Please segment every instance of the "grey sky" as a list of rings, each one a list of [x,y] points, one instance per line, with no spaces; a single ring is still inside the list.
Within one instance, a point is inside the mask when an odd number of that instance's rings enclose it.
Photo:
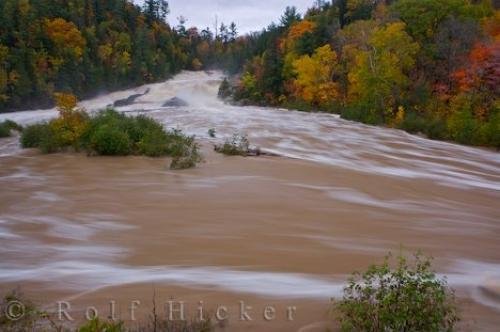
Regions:
[[[181,15],[187,18],[187,26],[196,26],[200,28],[210,27],[212,31],[216,14],[220,22],[222,21],[228,25],[232,20],[236,23],[240,34],[252,31],[257,31],[268,26],[272,21],[277,22],[287,6],[296,6],[301,13],[304,13],[307,8],[312,6],[313,0],[248,0],[244,1],[232,0],[218,0],[214,1],[198,0],[168,0],[171,12],[167,20],[173,25],[177,25],[177,18]],[[142,3],[142,0],[133,0],[138,4]]]

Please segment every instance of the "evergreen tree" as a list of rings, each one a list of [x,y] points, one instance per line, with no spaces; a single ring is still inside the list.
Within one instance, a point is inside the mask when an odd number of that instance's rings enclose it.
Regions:
[[[287,28],[291,26],[293,24],[301,19],[301,15],[297,12],[297,8],[294,6],[287,6],[284,13],[281,17],[280,19],[280,23],[282,27]]]

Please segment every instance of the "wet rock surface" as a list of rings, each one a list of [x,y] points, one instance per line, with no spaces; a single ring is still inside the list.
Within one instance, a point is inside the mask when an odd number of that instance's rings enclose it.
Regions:
[[[183,107],[188,106],[188,103],[182,99],[177,97],[175,97],[170,99],[163,104],[163,107]]]
[[[140,94],[134,94],[124,99],[121,99],[114,102],[113,105],[115,107],[121,107],[128,106],[134,104],[134,103],[136,99],[149,93],[150,89],[147,89],[144,93]]]

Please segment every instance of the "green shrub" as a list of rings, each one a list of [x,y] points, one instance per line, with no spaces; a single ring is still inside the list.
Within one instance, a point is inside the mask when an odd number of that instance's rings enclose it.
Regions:
[[[37,323],[43,315],[37,308],[33,302],[28,299],[18,290],[14,290],[5,295],[0,304],[0,331],[7,332],[22,332],[35,330]],[[23,306],[13,305],[13,303],[18,303]],[[17,319],[12,319],[12,317],[20,317]]]
[[[237,155],[242,156],[247,156],[250,151],[248,138],[244,135],[234,134],[231,139],[226,140],[223,145],[216,145],[214,148],[216,152],[221,153],[226,155],[235,156]]]
[[[196,166],[196,164],[202,161],[202,158],[197,145],[194,143],[189,147],[187,148],[185,153],[181,156],[175,156],[172,160],[170,165],[170,169],[176,170],[185,169],[191,168]]]
[[[478,125],[477,121],[474,116],[470,111],[463,109],[465,110],[459,110],[451,115],[448,120],[447,123],[449,133],[452,139],[460,143],[465,144],[473,144],[475,141],[475,137],[478,129]]]
[[[0,138],[10,137],[11,136],[11,132],[10,128],[5,125],[3,124],[5,123],[0,123]]]
[[[398,127],[399,128],[413,134],[421,133],[432,139],[447,139],[447,127],[446,122],[441,119],[437,117],[431,118],[427,116],[413,112],[407,112],[402,122]]]
[[[425,133],[427,125],[426,124],[426,120],[423,116],[418,114],[414,112],[407,112],[403,120],[399,126],[399,128],[413,134],[420,133]]]
[[[31,148],[39,148],[43,139],[50,134],[50,126],[46,123],[38,123],[33,125],[27,126],[23,131],[21,135],[21,146],[26,149]]]
[[[489,121],[484,125],[485,129],[484,128],[485,133],[486,143],[487,145],[495,147],[500,150],[500,110],[498,110],[493,114],[491,115]]]
[[[384,122],[383,115],[374,109],[373,108],[365,107],[361,105],[352,105],[344,108],[341,112],[341,117],[347,120],[362,122],[363,123],[373,125],[383,124]]]
[[[140,115],[136,117],[125,117],[125,127],[130,137],[133,142],[139,142],[145,137],[149,135],[152,136],[164,136],[165,131],[162,124],[153,119],[143,115]]]
[[[3,125],[12,130],[15,130],[21,132],[23,129],[23,127],[17,123],[11,120],[5,120],[3,123]]]
[[[169,154],[169,136],[161,124],[152,119],[142,115],[135,117],[129,117],[111,109],[107,109],[99,113],[90,119],[89,125],[86,132],[82,138],[82,144],[89,152],[97,154],[116,155],[123,155],[134,154],[155,157],[165,156]]]
[[[153,119],[142,115],[134,117],[129,117],[110,109],[108,109],[88,118],[75,112],[71,122],[79,125],[74,127],[79,131],[68,131],[66,126],[62,125],[62,116],[50,122],[29,126],[22,132],[21,141],[23,148],[40,148],[44,153],[57,152],[70,145],[76,148],[82,148],[90,154],[101,155],[116,155],[121,156],[132,155],[144,155],[152,157],[170,156],[175,158],[173,165],[175,169],[193,167],[201,158],[198,147],[193,137],[186,136],[179,130],[166,131],[161,124]],[[65,122],[69,119],[66,115]]]
[[[215,325],[211,314],[207,313],[204,320],[200,320],[193,317],[188,320],[170,320],[159,317],[155,310],[150,317],[151,321],[144,323],[135,323],[125,327],[125,323],[121,321],[103,320],[95,318],[84,323],[75,328],[65,326],[67,322],[57,323],[57,312],[46,312],[39,309],[31,300],[27,298],[18,290],[14,290],[5,295],[0,301],[0,331],[5,332],[48,331],[67,331],[90,332],[123,332],[128,331],[147,332],[151,331],[180,332],[210,332],[215,330]],[[224,326],[225,320],[219,323],[220,328]]]
[[[55,136],[51,127],[48,123],[41,123],[28,126],[23,130],[20,140],[23,148],[38,148],[44,153],[50,153],[57,152],[61,148]]]
[[[387,257],[382,265],[373,265],[364,274],[356,273],[350,278],[348,286],[344,288],[344,295],[343,300],[336,304],[336,309],[339,313],[339,320],[343,331],[420,331],[424,332],[441,331],[451,331],[459,319],[457,315],[454,293],[448,286],[446,280],[437,278],[431,270],[431,260],[416,253],[414,264],[410,265],[402,255],[398,257],[396,266],[392,269],[389,263],[390,256]]]
[[[197,145],[193,137],[189,137],[185,135],[179,130],[173,130],[167,131],[163,128],[162,124],[149,117],[142,115],[135,117],[129,117],[110,109],[99,113],[91,119],[87,131],[82,138],[82,144],[90,153],[94,153],[100,155],[127,155],[131,154],[142,155],[152,157],[173,156],[171,167],[173,169],[181,169],[193,167],[202,159]]]
[[[42,153],[46,154],[55,153],[60,151],[65,147],[61,145],[61,142],[51,129],[49,127],[49,129],[46,133],[46,135],[42,136],[39,144],[39,148]]]
[[[18,124],[13,121],[9,120],[6,120],[0,123],[0,138],[10,137],[11,135],[11,130],[16,130],[20,132],[21,132],[23,128]]]
[[[169,155],[173,157],[170,168],[176,170],[185,169],[195,167],[197,163],[201,162],[203,158],[202,157],[199,151],[199,147],[195,140],[193,136],[189,137],[185,136],[179,131],[174,131],[169,133],[170,138],[172,143],[169,146]]]
[[[122,131],[118,128],[112,126],[108,124],[98,127],[93,133],[90,138],[91,144],[90,143],[91,150],[100,155],[110,155],[108,156],[116,155],[123,156],[131,154],[131,143],[129,138],[126,132]]]
[[[428,138],[438,140],[449,139],[447,128],[446,121],[440,118],[433,118],[435,119],[430,119],[426,128],[425,133],[426,134]]]
[[[123,322],[102,321],[96,318],[89,321],[82,326],[78,328],[78,332],[122,332],[126,331]]]
[[[169,151],[168,149],[169,147],[167,134],[163,131],[156,132],[150,132],[145,134],[142,138],[137,144],[139,154],[145,155],[151,157],[159,157],[163,156],[168,155]]]
[[[175,320],[171,321],[169,320],[162,320],[158,325],[159,331],[170,332],[210,332],[215,330],[213,321],[209,317],[202,321],[193,319],[189,321],[185,321]],[[150,331],[156,331],[156,329],[150,329]]]
[[[167,132],[167,155],[174,157],[182,157],[188,155],[193,146],[196,146],[194,136],[187,136],[183,134],[180,130],[175,129]]]

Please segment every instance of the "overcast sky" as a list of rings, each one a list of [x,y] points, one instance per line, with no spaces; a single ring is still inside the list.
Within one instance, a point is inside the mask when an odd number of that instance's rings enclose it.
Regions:
[[[186,26],[196,26],[202,29],[208,26],[212,31],[214,26],[215,16],[218,15],[220,25],[221,20],[228,25],[232,20],[236,23],[240,34],[260,30],[268,25],[272,22],[278,22],[279,18],[287,6],[296,6],[302,14],[307,8],[312,6],[313,0],[243,0],[217,0],[213,1],[209,0],[169,0],[170,12],[168,20],[174,27],[178,23],[177,18],[181,15],[188,19]],[[138,4],[142,4],[142,0],[133,0]]]

